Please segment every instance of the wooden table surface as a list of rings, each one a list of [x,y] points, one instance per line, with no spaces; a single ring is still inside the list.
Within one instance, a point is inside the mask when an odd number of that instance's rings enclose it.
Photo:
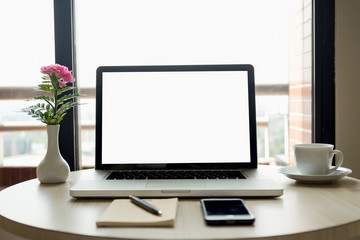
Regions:
[[[200,207],[199,199],[179,199],[175,228],[120,228],[98,228],[95,222],[112,200],[108,199],[75,199],[69,196],[69,189],[79,178],[92,178],[95,174],[94,170],[72,172],[69,179],[66,183],[49,185],[42,184],[36,179],[17,184],[0,192],[0,227],[19,236],[30,239],[45,239],[60,240],[74,239],[78,240],[107,239],[258,239],[272,239],[323,240],[349,239],[360,235],[360,181],[350,177],[346,177],[335,183],[329,184],[303,184],[287,178],[271,167],[260,167],[259,170],[268,172],[273,179],[284,187],[284,195],[277,198],[244,198],[245,202],[256,218],[255,224],[251,226],[240,226],[210,227],[205,224]]]

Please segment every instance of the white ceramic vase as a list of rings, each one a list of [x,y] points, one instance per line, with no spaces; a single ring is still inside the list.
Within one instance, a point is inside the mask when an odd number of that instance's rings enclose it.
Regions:
[[[68,163],[63,159],[59,150],[59,143],[58,141],[60,125],[47,125],[48,145],[46,154],[44,158],[38,166],[36,171],[38,180],[42,183],[60,183],[65,182],[68,178],[70,171]]]

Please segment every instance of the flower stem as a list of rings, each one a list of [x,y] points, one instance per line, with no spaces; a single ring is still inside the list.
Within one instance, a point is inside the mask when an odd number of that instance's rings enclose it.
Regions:
[[[58,96],[58,89],[54,89],[54,97],[55,101],[54,116],[55,116],[58,109],[58,104],[57,103],[58,99],[57,94]]]

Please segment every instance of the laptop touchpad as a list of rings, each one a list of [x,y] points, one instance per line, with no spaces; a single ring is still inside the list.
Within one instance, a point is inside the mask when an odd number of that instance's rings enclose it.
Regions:
[[[206,183],[202,180],[195,180],[197,181],[191,180],[149,180],[146,186],[147,189],[151,188],[152,189],[162,189],[160,190],[166,189],[164,190],[171,189],[197,189],[206,188]]]

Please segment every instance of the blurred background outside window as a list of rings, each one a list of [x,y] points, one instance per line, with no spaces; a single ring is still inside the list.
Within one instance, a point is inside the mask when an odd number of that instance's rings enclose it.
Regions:
[[[311,142],[311,59],[312,55],[311,42],[311,0],[298,1],[278,0],[233,1],[211,0],[179,0],[175,1],[159,0],[130,0],[126,1],[108,0],[74,0],[76,53],[76,78],[81,92],[87,95],[80,100],[84,104],[80,108],[82,168],[93,167],[95,162],[95,75],[97,67],[107,65],[172,65],[195,64],[251,64],[255,67],[258,147],[259,162],[263,164],[286,165],[294,163],[291,149],[293,144]],[[0,64],[2,75],[0,79],[0,164],[1,168],[14,167],[20,168],[35,167],[45,156],[47,141],[45,125],[19,111],[30,104],[24,100],[34,97],[36,93],[34,89],[41,79],[40,67],[54,63],[54,35],[53,2],[45,0],[32,1],[22,0],[0,2],[0,29],[3,34],[0,40]],[[31,173],[20,172],[19,174],[35,174]]]

